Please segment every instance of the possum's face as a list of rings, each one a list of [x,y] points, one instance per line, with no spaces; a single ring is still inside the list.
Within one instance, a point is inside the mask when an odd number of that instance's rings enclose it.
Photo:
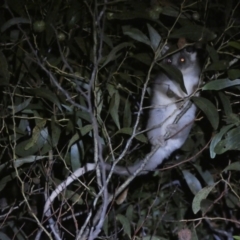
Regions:
[[[181,71],[183,75],[189,72],[195,71],[195,70],[199,71],[199,66],[197,57],[197,53],[193,47],[187,47],[176,53],[166,57],[163,61],[166,65],[167,64],[171,65],[177,68]]]

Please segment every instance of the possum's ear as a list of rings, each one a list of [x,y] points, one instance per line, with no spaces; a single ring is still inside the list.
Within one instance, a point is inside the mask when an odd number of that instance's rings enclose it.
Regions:
[[[166,55],[165,54],[170,48],[170,44],[166,44],[163,48],[162,51],[162,55]]]
[[[179,49],[180,49],[184,48],[187,43],[186,39],[183,37],[182,37],[178,39],[177,45]]]

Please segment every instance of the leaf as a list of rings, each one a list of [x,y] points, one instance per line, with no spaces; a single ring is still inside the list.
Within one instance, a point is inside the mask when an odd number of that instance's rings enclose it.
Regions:
[[[232,107],[230,102],[229,97],[226,96],[223,92],[219,92],[218,94],[223,106],[224,111],[226,116],[229,116],[233,114],[232,111]]]
[[[9,83],[10,75],[8,69],[8,65],[7,60],[5,56],[1,50],[0,53],[0,86],[3,85],[8,85]]]
[[[233,80],[239,78],[240,76],[240,70],[238,69],[229,69],[228,71],[228,75],[229,79]]]
[[[206,28],[198,25],[188,24],[188,25],[181,27],[181,28],[174,31],[172,33],[170,36],[170,38],[180,38],[184,37],[190,40],[195,41],[209,41],[215,39],[217,35]]]
[[[132,133],[133,129],[131,128],[121,128],[120,130],[115,133],[115,134],[119,134],[121,133],[126,134],[130,136],[132,136]],[[144,143],[148,143],[148,141],[144,134],[139,134],[134,137],[139,141]]]
[[[81,136],[83,136],[90,132],[93,128],[93,125],[91,124],[87,124],[89,125],[86,125],[80,128]]]
[[[239,50],[240,50],[240,42],[238,41],[229,41],[228,44],[228,46],[234,47],[235,48]]]
[[[126,99],[125,102],[124,112],[123,121],[123,127],[127,127],[126,128],[131,126],[132,118],[131,107],[130,103],[128,99]]]
[[[39,97],[41,97],[48,100],[58,106],[58,107],[62,112],[62,108],[60,103],[57,97],[53,92],[48,89],[44,88],[38,88],[36,89],[27,89],[26,91],[32,94],[34,94]]]
[[[240,148],[240,127],[236,127],[238,128],[231,129],[231,130],[227,132],[227,134],[224,140],[222,140],[219,142],[218,143],[214,149],[217,154],[221,154],[229,150],[239,150]]]
[[[167,238],[162,238],[164,237],[149,235],[151,236],[146,236],[140,239],[145,240],[167,240]]]
[[[33,156],[28,156],[23,158],[19,158],[14,161],[14,166],[17,168],[26,163],[30,163],[46,158],[46,156],[37,156],[31,155]]]
[[[213,47],[208,44],[207,43],[206,49],[209,54],[210,57],[213,62],[217,62],[219,59],[218,53],[217,52],[214,47]]]
[[[202,167],[196,164],[194,164],[194,166],[197,170],[201,176],[203,180],[204,180],[207,185],[213,185],[214,183],[214,179],[211,173],[207,170],[203,170]]]
[[[116,91],[114,95],[112,97],[110,103],[109,111],[111,116],[112,116],[113,120],[118,128],[119,130],[120,128],[119,117],[119,113],[118,109],[119,111],[120,98],[119,93]]]
[[[48,130],[49,129],[46,128],[42,129],[37,140],[33,145],[32,143],[33,139],[32,138],[24,141],[20,143],[16,146],[16,154],[20,156],[25,157],[31,155],[32,155],[37,152],[41,152],[41,154],[44,154],[47,149],[40,151],[44,146],[45,145],[47,145],[49,148],[48,135]],[[31,147],[25,150],[26,146],[30,146],[31,144]]]
[[[203,71],[221,71],[225,70],[229,67],[229,63],[227,61],[223,60],[219,61],[213,63],[209,66]]]
[[[81,156],[79,150],[78,144],[76,143],[72,145],[70,149],[70,154],[71,162],[72,170],[74,171],[81,167],[81,163],[80,165],[81,160]]]
[[[202,110],[207,117],[211,124],[214,129],[216,129],[218,128],[219,120],[219,116],[218,112],[216,108],[208,99],[200,97],[192,97],[193,102]]]
[[[30,24],[30,20],[29,20],[25,18],[19,17],[15,17],[17,18],[13,18],[4,23],[1,28],[1,32],[3,32],[12,26],[18,24]]]
[[[219,80],[215,80],[208,83],[203,86],[202,90],[219,90],[230,87],[238,85],[240,85],[240,79],[237,79],[232,81],[228,79],[217,79]]]
[[[24,149],[25,150],[27,150],[34,146],[38,140],[41,134],[43,133],[42,130],[46,123],[46,119],[41,119],[36,122],[36,126],[33,128],[31,140],[26,145]]]
[[[215,135],[212,140],[210,146],[210,155],[212,159],[215,158],[216,154],[215,150],[214,150],[216,146],[221,140],[225,133],[234,126],[234,124],[230,124],[232,125],[225,126],[221,128],[220,132]]]
[[[231,170],[236,171],[240,171],[240,162],[236,162],[232,163],[229,165],[223,170],[221,171],[223,172]]]
[[[202,188],[195,196],[192,203],[192,209],[195,215],[201,208],[201,202],[204,198],[205,200],[209,194],[215,186],[215,184],[213,184],[213,185]]]
[[[196,195],[202,188],[201,184],[197,178],[191,173],[187,170],[182,170],[182,172],[186,181],[188,185],[188,186],[193,194]]]
[[[151,43],[151,45],[154,51],[156,51],[161,41],[161,37],[155,29],[149,24],[147,24],[148,29]]]
[[[130,26],[124,26],[122,27],[123,31],[123,34],[126,35],[127,35],[135,40],[136,40],[143,43],[148,44],[146,45],[151,46],[151,43],[147,36],[145,34],[139,30],[135,28],[131,28]]]
[[[240,240],[240,236],[234,236],[232,237],[236,240]]]
[[[119,55],[116,55],[116,53],[124,48],[129,47],[133,47],[135,46],[131,43],[126,42],[122,43],[113,48],[109,54],[107,56],[101,67],[102,68],[106,65],[111,61],[115,60]]]
[[[116,217],[117,220],[122,224],[124,233],[127,234],[128,237],[131,238],[131,230],[130,223],[129,219],[128,219],[123,215],[122,214],[118,214]]]
[[[0,233],[0,239],[6,240],[10,240],[12,239],[8,237],[5,233],[1,232]],[[16,235],[16,237],[17,237],[17,236]]]
[[[51,119],[51,134],[52,142],[52,146],[55,147],[58,145],[60,136],[61,134],[61,130],[57,123],[56,123],[54,119],[55,118],[54,115]]]
[[[21,111],[27,107],[30,103],[32,99],[32,97],[28,99],[22,103],[16,106],[14,106],[14,113],[17,113]],[[13,107],[9,106],[10,109]]]
[[[183,92],[187,94],[187,91],[185,87],[183,77],[181,71],[177,68],[171,65],[167,64],[161,63],[159,66],[163,69],[167,76],[172,80],[177,82],[180,86]]]

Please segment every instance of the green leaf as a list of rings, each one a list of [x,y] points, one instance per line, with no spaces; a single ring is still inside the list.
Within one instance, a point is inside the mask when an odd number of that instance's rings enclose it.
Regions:
[[[240,42],[238,41],[230,41],[229,43],[228,41],[228,46],[230,46],[236,48],[236,49],[240,50]]]
[[[131,126],[132,119],[131,106],[131,105],[128,99],[126,99],[125,102],[124,112],[123,121],[123,127],[127,127],[126,128]]]
[[[186,184],[187,182],[189,188],[194,195],[196,195],[202,188],[201,184],[197,178],[191,173],[187,170],[182,170],[182,172],[186,181]]]
[[[219,90],[230,87],[238,85],[240,85],[240,79],[237,79],[232,81],[228,79],[217,79],[219,80],[215,80],[208,83],[203,86],[202,90]]]
[[[37,156],[31,155],[33,156],[28,156],[23,158],[19,158],[14,161],[14,166],[17,168],[26,163],[30,163],[46,158],[46,156]]]
[[[184,37],[190,40],[195,41],[209,41],[214,39],[215,37],[216,39],[216,34],[207,29],[207,28],[197,25],[188,24],[188,25],[181,27],[181,28],[174,31],[172,33],[170,36],[170,38],[180,38]]]
[[[226,116],[229,116],[233,114],[232,112],[232,108],[229,97],[225,96],[227,95],[222,92],[218,92],[219,97],[223,106],[224,112]]]
[[[194,166],[197,170],[201,176],[203,180],[204,180],[207,185],[213,185],[214,183],[214,179],[211,173],[207,170],[203,170],[203,169],[200,165],[194,164]]]
[[[209,149],[210,147],[210,155],[212,159],[215,158],[216,154],[215,150],[214,150],[216,146],[221,140],[222,138],[225,134],[230,129],[234,126],[234,124],[230,124],[232,125],[225,126],[221,128],[220,132],[215,135],[212,140]]]
[[[135,40],[136,40],[143,43],[148,44],[146,45],[151,46],[151,43],[147,36],[142,32],[139,30],[135,28],[131,28],[130,26],[124,26],[122,27],[123,31],[123,34],[127,35]]]
[[[4,23],[1,28],[1,32],[3,32],[12,26],[18,24],[30,24],[30,20],[25,18],[19,17],[15,17],[17,18],[13,18]]]
[[[214,62],[203,71],[221,71],[225,70],[229,67],[229,63],[227,61],[223,60],[215,62]]]
[[[232,237],[236,240],[240,240],[240,236],[234,236]]]
[[[118,128],[119,130],[120,128],[119,116],[119,112],[118,109],[119,111],[120,98],[119,93],[116,91],[114,95],[112,97],[110,103],[109,112]]]
[[[120,214],[119,213],[116,217],[116,218],[122,225],[124,233],[127,234],[128,237],[131,238],[131,228],[129,219],[127,219],[124,215]]]
[[[217,52],[214,47],[211,46],[207,44],[206,49],[209,54],[210,58],[211,58],[212,62],[216,62],[219,61],[219,57]]]
[[[149,24],[147,24],[148,29],[151,43],[151,45],[154,51],[156,51],[161,41],[161,37],[155,29]]]
[[[14,113],[17,113],[21,111],[27,107],[30,103],[32,99],[32,97],[28,99],[22,103],[16,106],[14,106]],[[12,108],[10,105],[8,108],[12,109]]]
[[[44,88],[38,88],[36,89],[27,89],[26,91],[39,97],[41,97],[48,100],[58,106],[58,107],[62,112],[62,108],[60,103],[57,97],[53,92],[48,89]]]
[[[238,69],[229,69],[228,71],[228,75],[229,79],[233,80],[239,78],[240,76],[240,70]]]
[[[200,97],[192,97],[193,102],[202,110],[207,117],[211,124],[214,129],[216,129],[218,128],[219,120],[219,116],[218,112],[216,108],[208,99]]]
[[[187,91],[185,87],[183,77],[181,71],[177,68],[171,65],[162,63],[159,65],[170,79],[178,83],[180,86],[183,92],[187,94]]]
[[[45,128],[40,131],[40,133],[37,139],[31,139],[33,138],[24,141],[20,143],[16,146],[16,154],[20,156],[24,157],[35,154],[37,152],[41,152],[41,154],[44,154],[47,149],[43,150],[45,151],[39,151],[45,146],[43,145],[51,146],[49,145],[48,136],[48,130],[49,129]],[[30,148],[28,147],[31,146]]]
[[[209,194],[215,186],[215,184],[213,184],[213,185],[202,188],[195,196],[192,203],[192,209],[195,215],[201,208],[201,202],[204,198],[205,200]]]
[[[217,154],[221,154],[229,150],[239,150],[240,148],[240,127],[236,127],[238,128],[230,129],[232,130],[228,131],[226,136],[225,139],[224,139],[219,142],[218,143],[214,149],[214,150]]]
[[[221,171],[223,172],[231,170],[236,171],[240,171],[240,162],[236,162],[232,163],[229,165],[223,170]]]
[[[79,151],[79,148],[77,143],[76,143],[72,145],[70,149],[70,153],[71,161],[72,170],[74,171],[81,167],[81,163],[80,165],[81,159],[81,155]]]
[[[131,128],[123,128],[121,129],[114,134],[119,134],[121,133],[126,134],[130,136],[132,136],[132,133],[133,129]],[[137,134],[135,138],[139,141],[144,143],[148,143],[148,141],[144,134]]]
[[[0,239],[6,240],[10,240],[12,239],[8,237],[5,233],[1,232],[0,233]],[[17,234],[16,237],[18,237]]]
[[[135,46],[131,43],[125,42],[123,43],[122,43],[113,48],[109,54],[107,56],[101,67],[102,68],[110,62],[114,60],[118,57],[120,56],[115,54],[124,48],[129,47],[133,47]]]
[[[58,145],[60,136],[61,134],[61,129],[57,124],[54,119],[54,115],[51,119],[51,134],[52,142],[52,146],[55,147]]]

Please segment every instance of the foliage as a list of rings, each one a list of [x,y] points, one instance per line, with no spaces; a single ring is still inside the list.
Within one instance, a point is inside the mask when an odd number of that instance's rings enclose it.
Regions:
[[[233,239],[238,239],[239,217],[239,203],[240,139],[239,98],[240,72],[239,68],[240,34],[239,1],[212,1],[176,1],[146,0],[94,1],[70,0],[28,1],[7,0],[1,5],[0,67],[1,108],[0,157],[0,227],[0,239],[7,239],[196,239]],[[180,38],[186,38],[190,44],[197,43],[201,49],[202,78],[201,96],[191,99],[200,109],[189,138],[179,152],[157,170],[149,175],[125,179],[105,171],[102,162],[116,162],[120,165],[131,164],[144,157],[150,150],[144,131],[149,101],[151,80],[159,70],[159,63],[162,58],[161,52],[168,41],[175,45]],[[96,169],[76,179],[68,187],[64,181],[74,171],[93,162],[100,163]],[[44,207],[53,191],[62,183],[62,192],[57,192],[55,202],[49,202],[51,209],[44,212]]]

